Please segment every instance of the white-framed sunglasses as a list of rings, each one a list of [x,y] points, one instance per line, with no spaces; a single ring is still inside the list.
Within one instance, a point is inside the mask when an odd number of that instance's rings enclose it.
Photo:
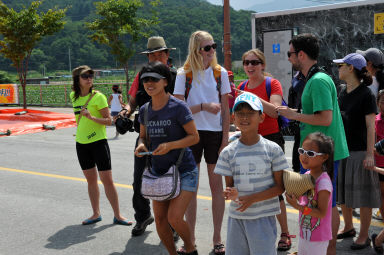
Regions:
[[[325,153],[319,153],[314,151],[308,150],[306,150],[302,148],[298,148],[298,153],[301,155],[305,154],[309,157],[315,157],[319,155],[323,155]]]

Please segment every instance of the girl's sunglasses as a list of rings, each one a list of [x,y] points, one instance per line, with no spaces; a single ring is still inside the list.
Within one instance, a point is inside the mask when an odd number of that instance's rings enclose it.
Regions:
[[[243,63],[244,66],[248,66],[250,64],[253,66],[258,66],[256,65],[262,64],[262,62],[258,60],[244,60]]]
[[[93,79],[94,77],[94,75],[93,74],[89,74],[85,73],[80,75],[81,78],[86,80],[86,79],[90,78]]]
[[[208,45],[204,47],[201,47],[200,50],[205,50],[203,51],[209,52],[211,49],[212,48],[215,50],[217,48],[217,44],[215,43],[211,44],[213,45]]]
[[[305,150],[302,148],[298,148],[298,153],[301,155],[305,154],[309,157],[315,157],[319,155],[323,155],[325,153],[320,153],[313,151],[309,151]]]
[[[143,83],[153,82],[156,83],[160,81],[160,80],[159,78],[151,77],[145,77],[143,78],[142,79]]]

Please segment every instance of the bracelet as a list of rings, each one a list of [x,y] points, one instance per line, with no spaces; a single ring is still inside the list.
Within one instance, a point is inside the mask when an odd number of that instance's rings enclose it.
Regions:
[[[203,111],[202,104],[201,102],[201,110],[199,111]]]
[[[305,205],[302,213],[304,215],[309,215],[311,213],[312,209],[306,206]]]
[[[128,111],[128,109],[124,108],[119,112],[126,111]]]

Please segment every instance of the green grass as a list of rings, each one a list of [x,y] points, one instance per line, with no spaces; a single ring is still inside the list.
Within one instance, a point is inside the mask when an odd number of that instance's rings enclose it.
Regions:
[[[49,83],[55,83],[59,82],[64,84],[56,85],[57,84],[40,85],[27,85],[26,88],[27,106],[46,106],[71,107],[71,102],[69,97],[71,90],[72,78],[60,78],[58,79],[51,79]],[[119,75],[117,76],[106,76],[95,79],[94,84],[95,89],[101,92],[108,97],[112,92],[112,84],[120,84],[122,89],[123,100],[126,102],[127,94],[124,75]],[[248,79],[242,68],[237,70],[234,70],[235,82],[237,86],[242,80]],[[30,71],[27,77],[34,78],[42,77],[37,71]],[[23,105],[23,98],[22,87],[19,85],[19,104]],[[58,76],[59,74],[68,73],[68,71],[58,71],[47,74],[50,76]],[[7,73],[11,78],[17,80],[17,73]],[[135,76],[131,71],[130,76],[131,81],[129,83],[130,85]]]
[[[27,105],[32,106],[52,106],[69,107],[72,105],[69,96],[71,92],[71,84],[67,84],[55,85],[51,84],[45,85],[26,85],[26,91]],[[112,93],[111,84],[94,84],[94,88],[102,93],[108,97]],[[23,96],[22,89],[23,88],[19,87],[19,102],[21,106],[23,102]],[[123,89],[123,93],[122,93],[124,101],[126,101],[126,94],[125,83],[121,85]],[[95,82],[98,83],[98,81]]]

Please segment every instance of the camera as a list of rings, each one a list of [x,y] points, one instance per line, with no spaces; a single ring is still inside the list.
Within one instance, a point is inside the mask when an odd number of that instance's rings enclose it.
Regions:
[[[374,145],[375,148],[377,153],[381,155],[384,155],[384,139],[382,140],[381,140]]]
[[[130,132],[134,132],[133,123],[133,121],[128,118],[129,117],[119,115],[115,121],[116,130],[118,133],[123,135],[124,134],[128,131]]]

